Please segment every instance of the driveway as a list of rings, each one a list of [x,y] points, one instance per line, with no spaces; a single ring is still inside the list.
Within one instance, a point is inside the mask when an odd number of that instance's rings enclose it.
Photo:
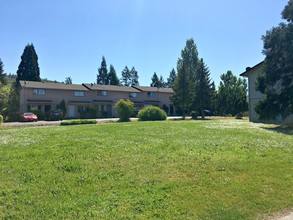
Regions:
[[[56,126],[60,125],[61,121],[40,121],[36,122],[8,122],[2,123],[2,126],[5,127],[18,127],[35,126],[49,126],[53,125]],[[102,118],[100,119],[96,119],[98,123],[99,122],[109,122],[113,121],[115,122],[119,120],[119,118]],[[180,116],[171,116],[173,117],[169,117],[166,119],[171,120],[183,118]],[[138,119],[139,118],[131,118],[131,121],[134,121]]]

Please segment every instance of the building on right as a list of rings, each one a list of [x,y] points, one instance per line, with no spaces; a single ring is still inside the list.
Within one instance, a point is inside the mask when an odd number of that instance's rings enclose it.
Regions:
[[[288,117],[284,119],[280,116],[279,116],[274,120],[269,120],[263,121],[265,120],[260,120],[258,115],[255,110],[255,108],[259,101],[263,99],[265,95],[258,91],[257,91],[255,87],[258,76],[261,72],[264,62],[265,61],[263,61],[250,68],[251,67],[249,67],[245,69],[247,70],[239,75],[248,78],[248,96],[249,116],[249,120],[252,122],[263,122],[267,123],[286,124],[292,124],[293,122],[293,114],[289,115]]]

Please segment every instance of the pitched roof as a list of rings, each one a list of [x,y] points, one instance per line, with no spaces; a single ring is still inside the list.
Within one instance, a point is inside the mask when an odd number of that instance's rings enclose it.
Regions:
[[[258,67],[264,63],[264,61],[261,62],[252,67],[247,67],[245,72],[241,73],[240,76],[246,76],[246,77],[250,74],[251,70],[252,70]]]
[[[62,83],[46,82],[27,81],[20,81],[20,83],[21,87],[39,89],[50,89],[67,90],[73,90],[84,91],[88,91],[88,89],[82,85],[76,84],[66,84]]]
[[[121,86],[109,85],[93,84],[88,84],[84,83],[82,84],[90,90],[103,91],[111,91],[128,92],[141,92],[136,89],[128,86]]]
[[[156,87],[140,86],[133,86],[133,88],[135,88],[143,92],[155,92],[170,93],[174,93],[173,89],[171,88],[160,88]]]

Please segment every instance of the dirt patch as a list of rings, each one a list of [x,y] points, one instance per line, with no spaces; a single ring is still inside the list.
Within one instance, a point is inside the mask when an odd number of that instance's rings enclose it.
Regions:
[[[277,213],[274,213],[262,219],[267,220],[293,220],[293,208],[289,208],[289,209],[284,210]]]

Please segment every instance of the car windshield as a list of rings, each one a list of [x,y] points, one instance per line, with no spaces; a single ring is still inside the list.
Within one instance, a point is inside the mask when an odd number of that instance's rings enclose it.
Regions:
[[[24,113],[24,116],[33,116],[35,114],[31,113]]]

